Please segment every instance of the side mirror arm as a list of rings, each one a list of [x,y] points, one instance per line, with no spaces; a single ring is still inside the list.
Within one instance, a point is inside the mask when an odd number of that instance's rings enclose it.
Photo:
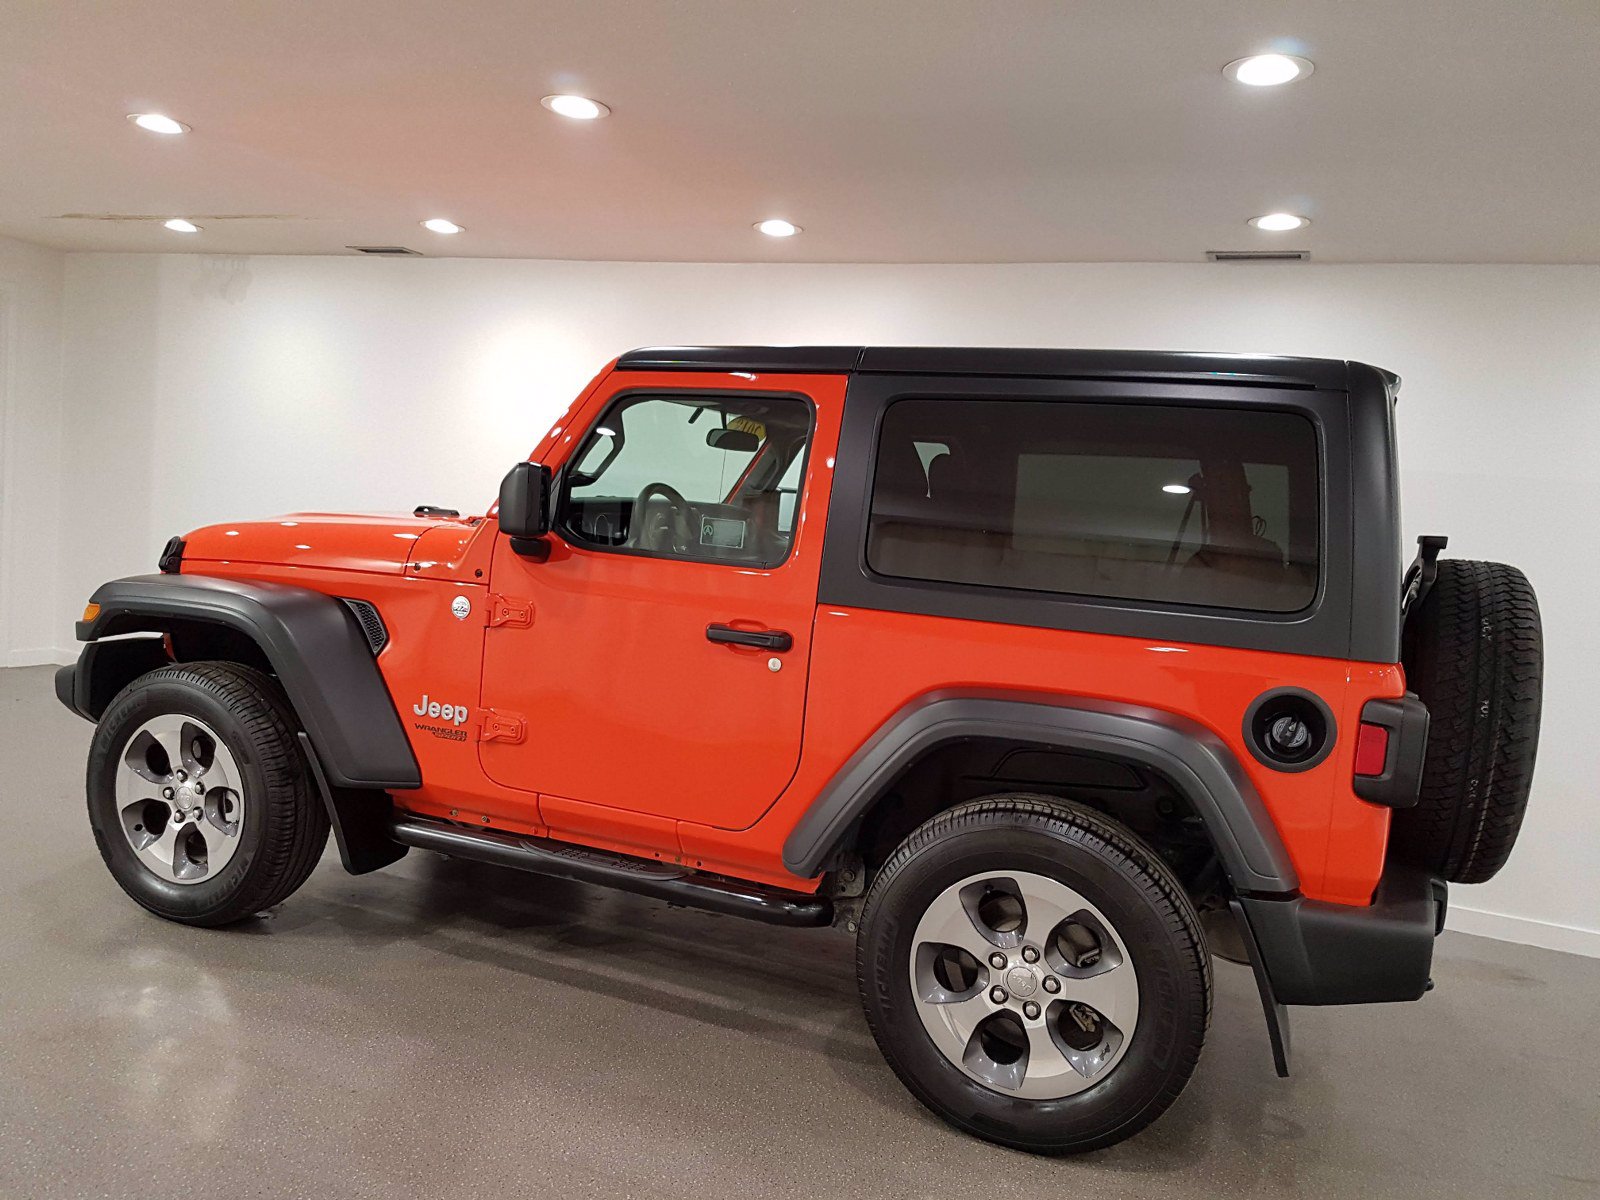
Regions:
[[[548,536],[532,537],[527,538],[514,536],[509,538],[509,545],[513,552],[519,556],[538,562],[548,561],[551,547]]]

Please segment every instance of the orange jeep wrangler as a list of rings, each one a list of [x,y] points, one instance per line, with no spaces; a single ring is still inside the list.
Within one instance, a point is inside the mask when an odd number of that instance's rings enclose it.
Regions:
[[[1535,597],[1514,567],[1438,558],[1445,539],[1428,537],[1403,571],[1393,417],[1397,377],[1359,362],[1171,353],[994,349],[724,348],[641,349],[610,363],[505,483],[487,517],[424,506],[409,517],[308,514],[206,527],[168,542],[156,573],[105,583],[76,627],[86,649],[56,677],[60,700],[96,724],[86,775],[89,819],[108,870],[135,901],[164,918],[206,927],[232,923],[287,899],[316,866],[331,828],[345,869],[371,872],[415,847],[783,925],[841,926],[853,933],[865,1016],[887,1060],[916,1098],[963,1131],[1027,1151],[1078,1152],[1128,1138],[1174,1102],[1197,1063],[1211,1012],[1211,952],[1252,964],[1280,1074],[1288,1072],[1286,1006],[1417,1000],[1426,990],[1449,882],[1488,880],[1509,856],[1531,785],[1543,659]]]

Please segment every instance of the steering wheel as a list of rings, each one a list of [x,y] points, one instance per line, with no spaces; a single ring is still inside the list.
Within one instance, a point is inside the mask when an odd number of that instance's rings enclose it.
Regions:
[[[670,485],[663,482],[653,482],[646,485],[634,500],[630,517],[629,542],[637,548],[658,551],[670,550],[680,553],[687,552],[691,545],[692,532],[689,520],[689,505],[681,493]],[[657,511],[654,522],[646,524],[651,515],[650,502],[657,498],[664,499],[671,508],[670,516]]]

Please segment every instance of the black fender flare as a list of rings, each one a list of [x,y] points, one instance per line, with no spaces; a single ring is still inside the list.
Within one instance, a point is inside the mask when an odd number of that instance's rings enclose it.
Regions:
[[[792,830],[783,847],[783,865],[798,876],[815,877],[844,847],[853,827],[888,791],[896,778],[916,760],[941,743],[973,738],[1008,738],[1130,760],[1157,772],[1186,797],[1205,824],[1233,889],[1244,894],[1289,894],[1299,890],[1298,875],[1269,814],[1241,764],[1214,732],[1185,717],[1159,710],[1086,698],[1025,698],[1005,693],[944,691],[925,696],[897,712],[840,768]]]
[[[56,688],[62,701],[88,719],[97,720],[115,692],[137,675],[159,664],[148,645],[143,652],[111,648],[138,646],[138,640],[101,642],[114,635],[169,632],[176,624],[201,623],[223,626],[247,636],[265,656],[303,727],[327,781],[339,789],[409,790],[421,786],[420,769],[366,637],[350,608],[334,596],[292,585],[191,575],[130,576],[103,584],[90,599],[99,609],[92,619],[77,623],[77,639],[89,643],[75,666],[63,669]]]

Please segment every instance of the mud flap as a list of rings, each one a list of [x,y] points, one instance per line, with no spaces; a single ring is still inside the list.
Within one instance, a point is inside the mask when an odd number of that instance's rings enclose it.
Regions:
[[[355,875],[371,872],[397,861],[408,853],[409,847],[395,841],[388,832],[392,803],[386,793],[338,787],[329,783],[308,735],[301,730],[297,736],[306,762],[327,812],[342,864],[348,873]]]
[[[1230,900],[1230,907],[1246,949],[1262,1005],[1277,1075],[1282,1079],[1290,1076],[1291,1039],[1287,1008],[1275,998],[1258,943],[1241,904],[1236,900]]]

